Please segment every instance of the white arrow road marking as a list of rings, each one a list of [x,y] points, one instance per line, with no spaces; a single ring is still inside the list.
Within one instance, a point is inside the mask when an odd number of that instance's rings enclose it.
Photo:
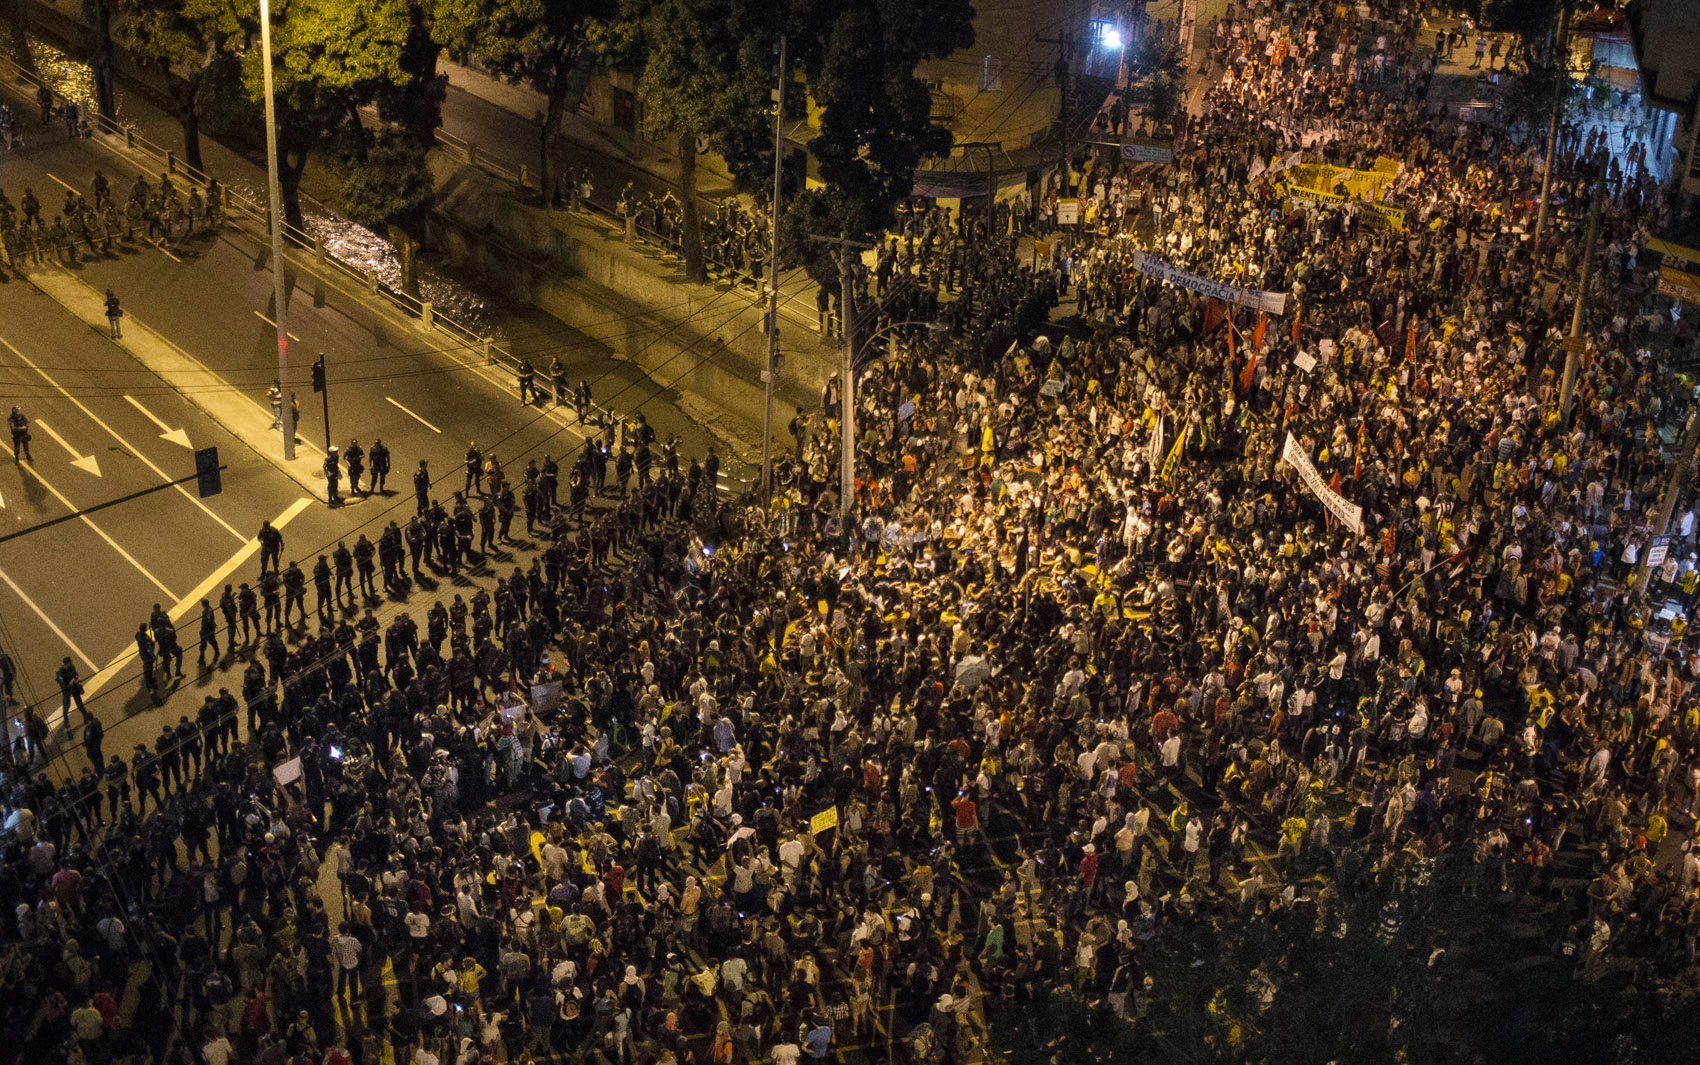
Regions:
[[[165,594],[175,600],[175,594],[119,544],[86,514],[82,514],[79,519],[90,529],[98,535],[136,570]],[[79,509],[63,493],[36,470],[32,464],[28,469],[28,475],[33,477],[53,494],[67,510],[75,513]],[[16,457],[10,447],[0,442],[0,449],[8,456]]]
[[[127,401],[162,430],[160,437],[192,451],[193,447],[184,428],[172,429],[163,421],[132,396],[124,395]]]
[[[90,473],[98,477],[102,476],[96,457],[92,455],[81,455],[61,436],[44,421],[38,418],[34,424],[45,432],[72,456],[71,465]]]
[[[139,450],[121,436],[108,424],[62,386],[50,375],[36,364],[15,345],[4,337],[0,335],[0,345],[13,353],[19,360],[37,373],[62,395],[117,441],[129,453],[136,457],[164,481],[171,481],[176,479],[151,461]],[[239,542],[248,539],[212,510],[199,498],[187,490],[182,484],[177,484],[176,491],[210,518],[225,528]]]

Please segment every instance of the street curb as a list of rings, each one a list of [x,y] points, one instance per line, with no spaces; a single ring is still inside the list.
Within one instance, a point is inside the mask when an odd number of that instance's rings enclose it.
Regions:
[[[325,501],[322,467],[323,451],[303,438],[297,445],[320,457],[316,460],[303,459],[285,460],[263,444],[270,439],[271,413],[258,402],[164,336],[127,313],[125,318],[126,334],[120,339],[111,341],[264,460],[288,476],[320,502]],[[66,270],[35,268],[23,271],[23,277],[38,290],[102,336],[107,336],[103,296],[85,281]],[[191,396],[183,392],[178,383],[187,375],[198,375],[198,379],[218,386],[225,391],[209,391]]]

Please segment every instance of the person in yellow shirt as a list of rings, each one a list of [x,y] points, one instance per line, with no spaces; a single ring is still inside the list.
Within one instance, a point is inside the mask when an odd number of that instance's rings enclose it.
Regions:
[[[480,994],[481,982],[487,972],[472,956],[466,956],[462,960],[458,973],[458,990],[462,998],[477,1018],[482,1019],[481,999]]]
[[[1656,854],[1660,844],[1668,834],[1668,821],[1660,810],[1656,809],[1648,816],[1644,835],[1648,843],[1648,854]]]
[[[1288,874],[1292,873],[1293,866],[1301,854],[1303,842],[1308,823],[1304,817],[1296,814],[1285,819],[1281,825],[1281,836],[1278,846],[1278,859],[1282,864],[1283,870]]]

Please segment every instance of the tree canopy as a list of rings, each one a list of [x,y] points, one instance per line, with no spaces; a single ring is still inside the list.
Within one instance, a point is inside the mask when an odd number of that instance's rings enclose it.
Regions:
[[[411,26],[406,0],[372,0],[355,6],[335,0],[281,0],[272,5],[274,68],[279,150],[279,175],[287,221],[300,226],[299,185],[310,151],[338,136],[360,130],[359,108],[373,101],[381,90],[407,84],[411,75],[402,62]],[[250,93],[256,101],[264,98],[259,48],[249,48],[243,73]]]
[[[485,69],[497,77],[532,88],[547,98],[545,118],[541,132],[541,186],[546,202],[553,197],[556,182],[557,154],[562,118],[581,101],[592,70],[604,53],[609,22],[618,14],[615,0],[436,0],[435,39],[458,60],[474,54]]]

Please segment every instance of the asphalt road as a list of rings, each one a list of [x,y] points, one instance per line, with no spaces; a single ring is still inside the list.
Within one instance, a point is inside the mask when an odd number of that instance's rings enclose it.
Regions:
[[[0,639],[20,667],[19,701],[40,703],[56,717],[60,706],[54,676],[62,655],[70,655],[86,681],[132,652],[134,631],[156,602],[174,613],[188,611],[183,639],[192,658],[200,585],[221,573],[249,580],[258,563],[247,561],[247,544],[264,519],[281,522],[288,544],[316,544],[341,534],[348,516],[325,507],[251,448],[139,367],[127,352],[24,282],[14,280],[0,287],[0,393],[10,405],[22,405],[32,421],[31,462],[16,462],[7,436],[0,465],[0,536],[24,535],[0,543]],[[192,448],[218,447],[224,492],[202,500],[191,483],[157,491],[77,519],[26,532],[67,515],[194,474]],[[112,723],[148,705],[132,667],[90,692],[89,707]]]
[[[384,439],[393,452],[392,496],[331,509],[322,502],[323,483],[299,483],[276,464],[281,440],[263,432],[241,434],[207,413],[237,394],[260,405],[277,370],[269,255],[247,236],[227,231],[156,245],[140,240],[59,268],[98,292],[111,288],[123,301],[131,341],[145,325],[206,369],[165,378],[10,270],[0,288],[0,405],[22,405],[35,424],[31,464],[15,464],[0,450],[0,537],[193,473],[192,447],[219,446],[225,493],[202,502],[191,482],[0,544],[0,641],[22,669],[17,697],[61,725],[54,672],[65,653],[95,682],[88,705],[108,726],[107,752],[124,752],[223,686],[237,687],[239,667],[197,675],[194,665],[198,588],[211,579],[253,580],[259,571],[250,540],[262,520],[287,518],[285,556],[309,564],[318,551],[412,514],[411,472],[427,458],[444,499],[462,485],[461,462],[468,440],[496,453],[515,476],[529,457],[565,459],[581,446],[580,425],[565,409],[520,407],[510,374],[483,365],[481,353],[443,349],[443,340],[366,301],[291,270],[287,328],[293,336],[292,378],[302,410],[303,454],[315,459],[324,439],[321,409],[307,382],[307,364],[324,351],[329,366],[332,441]],[[578,331],[540,314],[516,314],[503,325],[512,347],[532,358],[545,382],[548,361],[559,354],[572,380],[590,380],[598,400],[622,411],[642,410],[663,438],[677,434],[685,460],[708,450],[710,434],[673,406],[673,397],[627,363],[613,361],[595,338],[598,322]],[[138,171],[98,144],[46,129],[23,150],[0,153],[0,183],[15,204],[32,187],[49,218],[60,211],[67,187],[85,192],[98,166],[122,201]],[[158,712],[142,690],[133,656],[133,633],[156,602],[177,616],[190,674]],[[379,616],[405,607],[391,599]]]

